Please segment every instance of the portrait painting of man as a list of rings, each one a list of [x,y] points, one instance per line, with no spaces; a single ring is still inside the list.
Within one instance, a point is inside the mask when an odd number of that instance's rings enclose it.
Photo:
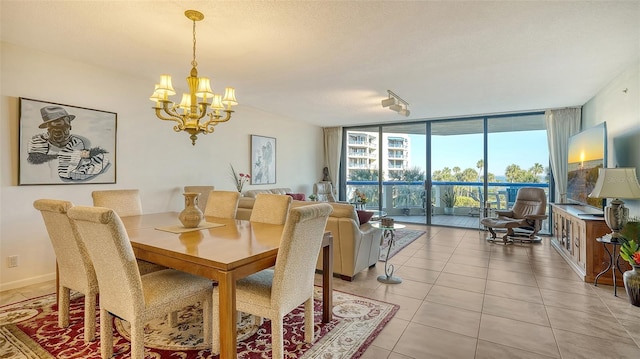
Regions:
[[[20,170],[19,185],[40,184],[111,183],[115,183],[115,155],[117,114],[111,112],[101,111],[22,98],[20,98]]]

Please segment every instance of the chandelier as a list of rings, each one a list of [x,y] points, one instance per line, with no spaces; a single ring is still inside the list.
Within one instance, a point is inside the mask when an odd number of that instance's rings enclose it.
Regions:
[[[176,132],[185,131],[191,135],[192,144],[195,145],[198,134],[205,134],[214,132],[214,126],[222,122],[229,121],[233,112],[230,107],[238,104],[235,95],[235,89],[231,87],[226,87],[224,97],[212,91],[209,78],[205,77],[198,77],[196,57],[196,21],[204,20],[204,14],[194,10],[187,10],[184,15],[193,22],[193,59],[191,63],[192,67],[190,74],[186,79],[189,87],[189,94],[183,94],[180,104],[176,104],[168,98],[176,93],[172,85],[171,76],[165,74],[160,76],[160,83],[156,85],[150,100],[155,102],[154,110],[157,117],[162,120],[173,121],[177,123],[173,128]],[[222,111],[226,113],[223,119]]]

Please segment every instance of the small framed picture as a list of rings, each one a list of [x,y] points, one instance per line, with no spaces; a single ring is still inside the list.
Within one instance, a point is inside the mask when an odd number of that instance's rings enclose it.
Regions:
[[[20,105],[19,178],[18,185],[85,184],[105,184],[116,183],[116,145],[117,113],[24,98],[20,98]]]
[[[251,135],[251,184],[276,184],[276,139],[271,137],[267,137],[255,135]]]

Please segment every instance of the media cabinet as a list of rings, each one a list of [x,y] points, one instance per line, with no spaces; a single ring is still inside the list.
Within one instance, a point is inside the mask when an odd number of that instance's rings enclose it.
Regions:
[[[553,235],[551,239],[551,244],[566,261],[575,272],[586,282],[593,283],[597,275],[609,265],[609,256],[605,249],[603,244],[596,241],[597,238],[611,232],[603,218],[595,215],[603,212],[585,206],[569,204],[551,204],[552,208],[553,228]],[[612,274],[609,272],[597,279],[599,284],[613,285]],[[623,286],[622,275],[616,270],[617,286]],[[631,269],[624,260],[619,259],[620,267],[624,270]],[[609,250],[613,252],[613,246],[608,246]]]

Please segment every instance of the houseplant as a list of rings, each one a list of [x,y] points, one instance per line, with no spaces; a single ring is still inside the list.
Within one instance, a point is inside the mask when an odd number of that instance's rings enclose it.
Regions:
[[[456,200],[456,195],[452,188],[447,188],[441,197],[442,203],[444,207],[444,213],[448,215],[450,215],[454,213],[454,208]]]
[[[620,256],[632,266],[632,270],[626,271],[623,275],[623,281],[629,300],[632,305],[640,307],[640,235],[636,232],[633,237],[629,236],[621,239],[622,243],[620,249]]]

